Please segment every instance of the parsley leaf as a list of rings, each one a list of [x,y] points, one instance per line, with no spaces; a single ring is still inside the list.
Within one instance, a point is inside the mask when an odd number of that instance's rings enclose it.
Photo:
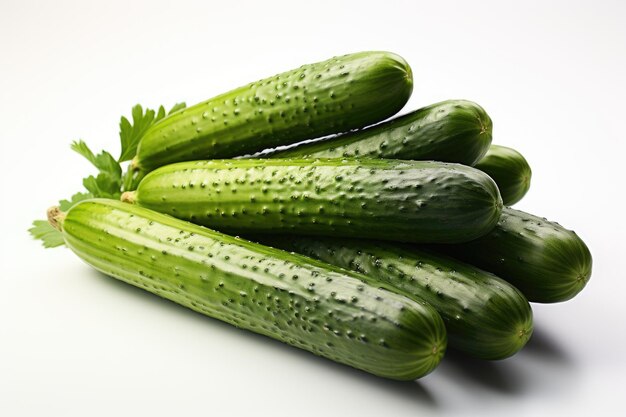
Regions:
[[[50,225],[47,220],[36,220],[32,223],[32,227],[28,230],[34,239],[38,239],[42,241],[43,246],[46,248],[52,248],[64,245],[64,239],[62,233]],[[93,195],[89,193],[76,193],[68,200],[61,200],[59,203],[60,210],[66,212],[74,205],[80,201],[93,198]]]
[[[49,248],[57,247],[65,244],[62,233],[57,230],[49,224],[47,220],[35,220],[32,227],[28,230],[33,237],[33,238],[41,240],[44,247]]]
[[[77,203],[84,200],[89,199],[95,197],[90,193],[84,193],[80,192],[75,194],[69,199],[71,200],[60,200],[59,203],[60,210],[64,212],[68,211],[69,209]]]
[[[112,198],[117,198],[121,195],[122,177],[122,169],[120,165],[110,153],[103,151],[97,155],[93,153],[83,140],[72,142],[71,148],[91,162],[99,171],[97,177],[92,175],[83,179],[83,185],[87,191],[95,197]]]
[[[131,160],[135,155],[139,141],[149,127],[153,124],[155,117],[155,110],[148,109],[144,112],[141,105],[135,105],[132,110],[132,117],[133,121],[132,125],[126,117],[122,116],[120,122],[120,132],[119,132],[121,143],[121,154],[118,160],[120,162]]]
[[[100,171],[108,174],[113,177],[121,177],[122,169],[119,163],[111,154],[106,151],[102,151],[100,154],[96,155],[91,151],[84,141],[81,140],[75,141],[71,144],[71,149],[83,156],[95,166]]]
[[[179,102],[181,103],[177,103],[169,110],[168,115],[172,115],[171,114],[183,109],[186,108],[186,103],[184,102]]]
[[[166,113],[165,108],[161,105],[156,112],[154,110],[146,108],[144,113],[143,107],[139,104],[133,107],[132,112],[133,124],[126,117],[122,116],[119,124],[120,128],[121,152],[118,162],[122,162],[130,160],[134,157],[140,140],[151,126],[168,115],[185,108],[187,103],[177,103]]]
[[[74,141],[70,148],[85,158],[98,170],[97,176],[91,175],[83,179],[83,185],[87,192],[80,192],[75,194],[68,200],[59,200],[59,208],[64,212],[80,201],[93,197],[119,199],[123,186],[122,168],[120,163],[131,159],[135,156],[138,144],[148,128],[168,115],[185,108],[186,103],[176,103],[168,113],[162,105],[156,111],[146,108],[145,113],[141,105],[134,106],[132,110],[132,125],[126,117],[121,117],[120,125],[121,155],[117,160],[108,151],[101,151],[98,155],[94,153],[83,140]],[[48,248],[60,246],[64,244],[62,233],[55,229],[45,220],[35,220],[29,231],[33,238],[42,240],[44,247]]]
[[[96,156],[89,148],[84,141],[81,140],[75,141],[71,144],[71,149],[83,156],[102,172],[107,172],[113,175],[121,175],[122,170],[119,163],[110,153],[103,151]]]

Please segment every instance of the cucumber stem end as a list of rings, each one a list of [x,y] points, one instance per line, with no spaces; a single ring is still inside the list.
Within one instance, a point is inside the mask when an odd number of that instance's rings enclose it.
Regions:
[[[135,156],[131,161],[129,167],[130,170],[134,172],[140,171],[140,167],[139,162],[137,156]]]
[[[66,215],[65,213],[61,211],[60,207],[56,206],[52,206],[47,211],[47,217],[49,224],[57,230],[62,232],[62,225]]]
[[[133,204],[135,203],[135,192],[133,191],[128,191],[121,194],[121,201],[126,203]]]

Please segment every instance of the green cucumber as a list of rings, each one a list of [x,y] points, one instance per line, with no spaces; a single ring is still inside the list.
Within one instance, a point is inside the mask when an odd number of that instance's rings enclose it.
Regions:
[[[533,328],[531,307],[525,297],[514,287],[492,274],[457,260],[425,250],[420,250],[401,244],[377,241],[314,237],[284,236],[263,236],[257,238],[264,244],[292,251],[347,269],[355,271],[392,286],[400,293],[418,300],[424,300],[437,310],[446,324],[449,346],[479,358],[493,360],[508,357],[520,350],[530,338]]]
[[[436,250],[453,256],[497,275],[517,287],[530,301],[544,303],[554,303],[571,299],[583,289],[591,276],[592,258],[589,249],[576,233],[566,229],[558,224],[533,215],[509,208],[504,208],[500,219],[493,231],[478,239],[462,244],[437,246]]]
[[[485,156],[474,167],[488,174],[497,184],[505,206],[509,206],[514,204],[521,200],[530,188],[530,182],[532,173],[529,165],[525,158],[517,151],[508,147],[496,145],[491,145]]]
[[[433,160],[459,163],[472,166],[484,156],[492,140],[492,121],[482,107],[470,101],[462,100],[448,100],[425,107],[407,114],[365,129],[271,153],[268,157],[289,158],[319,158],[364,157],[411,160]]]
[[[423,302],[417,302],[391,291],[388,287],[361,275],[308,258],[229,236],[139,207],[112,200],[97,199],[78,202],[66,215],[54,209],[48,212],[51,223],[61,230],[67,245],[83,260],[101,272],[209,316],[248,330],[265,335],[338,362],[387,378],[402,380],[411,380],[429,373],[441,360],[447,344],[444,323],[434,309]]]
[[[297,234],[330,235],[428,243],[453,243],[474,239],[490,231],[498,220],[502,205],[496,185],[490,177],[478,170],[463,165],[424,161],[332,159],[303,160],[291,159],[237,159],[187,162],[162,167],[148,174],[141,182],[136,191],[124,193],[123,199],[176,217],[231,233],[248,233],[263,232]]]
[[[363,52],[338,57],[309,65],[249,84],[170,115],[149,128],[141,140],[133,164],[134,168],[144,173],[173,162],[203,159],[227,158],[369,125],[390,117],[403,107],[411,95],[413,84],[411,69],[403,58],[388,52]]]

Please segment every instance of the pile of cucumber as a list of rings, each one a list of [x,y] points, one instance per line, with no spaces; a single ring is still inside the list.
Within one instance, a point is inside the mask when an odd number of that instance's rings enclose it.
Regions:
[[[101,195],[94,189],[61,208],[48,209],[48,222],[62,234],[62,242],[95,269],[209,316],[379,376],[399,380],[411,380],[428,374],[440,363],[448,346],[478,358],[493,360],[512,356],[528,342],[534,328],[530,302],[553,303],[572,299],[589,282],[592,260],[586,244],[573,232],[543,218],[509,208],[528,192],[532,172],[525,158],[513,149],[492,144],[492,121],[483,108],[470,101],[451,99],[381,122],[401,110],[412,94],[412,70],[402,57],[388,52],[361,52],[309,65],[243,86],[196,105],[157,114],[136,135],[136,151],[123,182],[116,177],[114,190]],[[100,168],[106,158],[89,153]]]

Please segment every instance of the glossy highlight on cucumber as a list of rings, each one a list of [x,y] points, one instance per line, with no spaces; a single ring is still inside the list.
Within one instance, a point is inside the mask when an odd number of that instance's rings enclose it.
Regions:
[[[124,200],[189,221],[230,233],[265,233],[316,235],[328,235],[426,243],[451,243],[472,240],[490,231],[499,219],[502,203],[496,185],[489,176],[478,170],[462,165],[428,161],[405,161],[378,159],[264,159],[238,159],[201,161],[174,164],[157,169],[146,176],[135,191],[123,194]]]
[[[133,166],[142,175],[158,167],[176,162],[209,158],[227,158],[255,152],[265,149],[366,126],[388,118],[400,110],[410,97],[413,86],[412,72],[405,60],[394,53],[374,51],[355,53],[308,65],[246,85],[170,115],[151,127],[140,141]]]
[[[447,100],[414,111],[407,114],[358,131],[343,134],[264,155],[273,158],[341,158],[345,157],[398,159],[407,160],[432,160],[459,163],[472,166],[484,156],[491,143],[492,137],[492,121],[484,109],[474,102],[463,100]]]
[[[523,348],[531,336],[533,329],[532,310],[526,298],[512,285],[492,274],[458,260],[410,245],[379,241],[318,237],[255,235],[253,239],[264,244],[299,253],[367,276],[390,285],[399,293],[418,300],[424,300],[437,310],[446,324],[449,346],[478,358],[490,360],[502,359],[511,356]]]
[[[308,258],[229,236],[146,209],[114,200],[95,199],[79,202],[65,214],[56,209],[49,210],[49,221],[62,232],[68,247],[87,263],[103,273],[209,316],[241,328],[265,335],[313,353],[382,377],[401,380],[412,380],[428,373],[441,361],[446,345],[446,334],[443,321],[432,307],[395,293],[388,287],[361,275]]]

